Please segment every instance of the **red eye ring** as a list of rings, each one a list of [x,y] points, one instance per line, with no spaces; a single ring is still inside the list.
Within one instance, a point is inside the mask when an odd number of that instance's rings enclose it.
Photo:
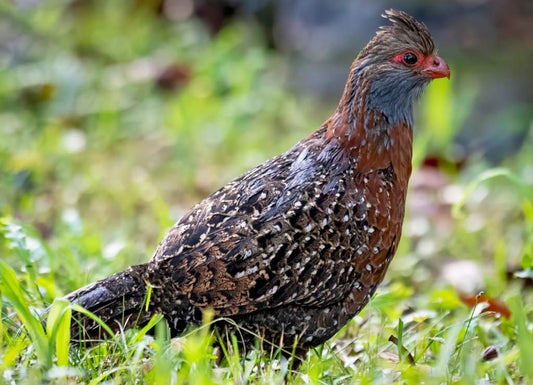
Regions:
[[[412,66],[416,64],[418,60],[418,59],[417,55],[412,52],[408,51],[409,52],[404,53],[402,57],[402,63],[408,66]]]
[[[414,67],[423,61],[425,57],[424,55],[413,50],[405,50],[392,58],[392,61],[407,67]]]

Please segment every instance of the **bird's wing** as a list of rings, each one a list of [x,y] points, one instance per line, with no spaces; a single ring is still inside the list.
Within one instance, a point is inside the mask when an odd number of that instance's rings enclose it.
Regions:
[[[364,243],[364,233],[348,226],[346,216],[349,209],[338,204],[345,194],[354,194],[345,190],[342,171],[331,173],[331,166],[317,161],[319,156],[311,146],[296,145],[292,150],[257,167],[213,194],[197,206],[171,229],[154,255],[154,260],[162,266],[157,269],[171,272],[173,281],[196,306],[213,308],[218,315],[239,314],[293,303],[301,305],[322,306],[339,301],[357,280],[357,273],[346,259],[346,237]],[[353,196],[348,201],[357,202],[359,197]],[[338,159],[335,168],[344,160]]]

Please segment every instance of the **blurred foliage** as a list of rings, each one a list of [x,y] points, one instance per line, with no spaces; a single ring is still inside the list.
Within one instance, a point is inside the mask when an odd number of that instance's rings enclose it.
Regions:
[[[178,23],[164,18],[147,1],[49,1],[1,3],[0,12],[5,25],[0,77],[0,312],[0,383],[104,383],[270,383],[337,383],[502,383],[527,383],[532,371],[526,362],[531,353],[533,244],[533,126],[518,152],[495,167],[473,153],[459,161],[446,156],[453,152],[454,140],[476,100],[478,89],[470,83],[438,81],[430,86],[417,114],[414,174],[404,235],[396,259],[372,303],[331,341],[313,351],[299,371],[292,371],[276,350],[265,345],[242,356],[233,340],[223,341],[222,364],[215,365],[209,324],[182,339],[170,341],[165,324],[154,318],[155,338],[147,337],[148,329],[128,332],[100,345],[68,348],[70,337],[66,328],[72,308],[63,301],[54,299],[89,282],[148,259],[164,232],[192,205],[245,170],[286,149],[307,135],[326,118],[325,107],[311,98],[289,91],[286,58],[270,48],[259,27],[250,21],[236,20],[214,35],[195,17]],[[511,309],[511,319],[481,310],[492,304],[482,303],[472,309],[465,305],[464,295],[475,296],[481,290]],[[490,346],[497,347],[497,359],[484,360],[483,352]],[[502,116],[502,127],[513,127],[515,116]],[[472,261],[473,271],[457,267],[457,261]],[[40,323],[42,314],[52,302],[47,324]],[[449,276],[469,285],[467,291]]]

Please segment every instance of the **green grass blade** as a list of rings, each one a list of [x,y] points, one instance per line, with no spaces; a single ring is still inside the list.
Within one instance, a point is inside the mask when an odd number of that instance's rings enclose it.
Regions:
[[[50,337],[50,344],[55,346],[58,366],[67,366],[69,362],[68,358],[69,356],[70,333],[71,315],[71,310],[70,303],[64,299],[56,299],[52,305],[48,316],[46,328],[47,332]]]
[[[528,324],[524,306],[520,297],[517,295],[511,298],[508,301],[512,314],[512,320],[517,331],[517,343],[520,353],[520,366],[523,376],[528,378],[531,381],[533,381],[533,365],[531,365],[533,354],[533,336],[528,328]]]
[[[480,184],[486,181],[499,177],[504,177],[518,185],[522,183],[519,177],[517,176],[508,169],[504,168],[495,168],[484,171],[480,174],[467,186],[461,198],[457,203],[453,205],[452,210],[452,215],[456,218],[460,217],[462,213],[462,209],[466,201],[469,197]]]
[[[35,347],[36,353],[41,365],[49,368],[52,364],[52,357],[48,349],[48,340],[41,322],[30,312],[29,304],[26,300],[18,279],[14,271],[4,262],[0,260],[0,291],[9,301],[14,308],[19,318],[29,335]]]
[[[160,314],[155,314],[150,320],[143,328],[138,331],[132,339],[131,342],[133,344],[139,343],[153,327],[159,323],[163,318],[164,317]]]
[[[107,324],[97,316],[93,313],[78,305],[72,305],[72,310],[73,310],[85,315],[93,320],[98,323],[98,325],[112,337],[115,335],[115,334]]]

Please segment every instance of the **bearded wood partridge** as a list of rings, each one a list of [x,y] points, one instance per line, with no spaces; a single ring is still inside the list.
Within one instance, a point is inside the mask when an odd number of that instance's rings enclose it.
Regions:
[[[161,313],[167,321],[173,335],[179,335],[192,326],[200,324],[205,309],[212,309],[214,315],[233,322],[220,321],[214,328],[225,331],[242,328],[237,335],[245,345],[254,339],[242,330],[248,330],[291,351],[294,345],[301,353],[328,340],[366,305],[383,277],[400,241],[408,182],[411,172],[413,125],[412,105],[432,79],[449,77],[450,72],[444,60],[436,55],[435,46],[426,26],[404,12],[389,9],[384,16],[392,24],[380,28],[373,39],[362,49],[353,63],[340,103],[329,119],[308,137],[284,153],[271,159],[242,175],[206,198],[187,213],[170,229],[148,263],[131,267],[124,271],[80,289],[66,298],[91,311],[117,331],[119,322],[124,328],[144,325],[154,314]],[[98,324],[81,314],[72,327],[74,336],[89,337],[100,335]],[[148,286],[152,289],[149,304],[145,304]]]

